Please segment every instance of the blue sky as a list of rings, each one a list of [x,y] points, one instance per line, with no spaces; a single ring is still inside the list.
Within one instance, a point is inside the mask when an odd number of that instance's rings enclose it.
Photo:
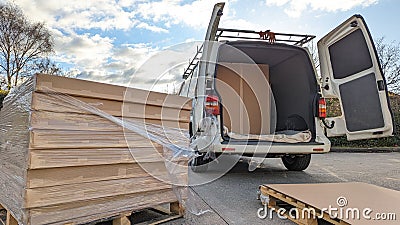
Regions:
[[[66,1],[44,0],[12,0],[20,6],[28,17],[35,21],[44,21],[53,34],[56,46],[56,53],[53,57],[60,65],[80,78],[125,85],[135,76],[136,87],[148,88],[145,84],[147,78],[152,78],[143,74],[134,74],[138,69],[150,56],[154,56],[167,47],[195,40],[202,40],[207,26],[214,3],[219,2],[212,0],[160,0],[156,1],[136,0],[73,0]],[[227,0],[220,27],[239,28],[255,30],[263,30],[270,29],[276,32],[311,34],[317,35],[317,40],[334,28],[353,14],[363,14],[374,38],[385,36],[388,41],[400,41],[400,32],[396,24],[400,19],[400,3],[395,0],[333,0],[329,1],[317,0],[267,0],[259,1]],[[188,48],[187,54],[176,56],[187,61],[194,51],[191,44]]]

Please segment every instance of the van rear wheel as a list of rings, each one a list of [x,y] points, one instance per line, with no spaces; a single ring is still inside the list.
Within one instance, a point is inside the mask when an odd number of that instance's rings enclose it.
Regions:
[[[306,154],[308,155],[286,155],[282,157],[282,161],[284,165],[288,170],[293,171],[300,171],[304,170],[309,166],[311,159],[311,154]]]
[[[193,158],[189,161],[189,165],[192,171],[196,173],[200,173],[205,172],[208,170],[208,163],[212,160],[206,160],[205,161],[204,156],[198,156]]]

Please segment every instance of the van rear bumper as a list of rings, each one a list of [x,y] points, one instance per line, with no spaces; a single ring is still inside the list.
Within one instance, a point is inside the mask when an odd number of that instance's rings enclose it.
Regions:
[[[216,144],[212,146],[212,150],[216,153],[233,154],[240,154],[238,155],[247,154],[259,155],[280,154],[311,154],[326,153],[330,151],[330,143],[320,143],[316,142],[310,143],[298,143],[294,144],[280,143],[274,143],[268,142],[264,143],[260,142],[256,143],[246,142],[248,143],[232,142],[226,143]]]

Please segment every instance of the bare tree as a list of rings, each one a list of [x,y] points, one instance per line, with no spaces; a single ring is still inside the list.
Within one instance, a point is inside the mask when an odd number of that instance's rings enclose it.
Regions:
[[[384,36],[375,40],[375,43],[379,60],[382,68],[382,72],[384,73],[386,80],[389,91],[390,90],[397,93],[400,93],[400,49],[400,43],[396,43],[395,41],[390,42],[386,42]]]
[[[1,76],[0,77],[0,90],[6,89],[7,85],[7,82],[5,78]]]
[[[47,57],[37,61],[38,62],[34,64],[33,71],[35,71],[39,73],[42,73],[51,75],[55,75],[64,76],[64,72],[63,71],[58,65]]]
[[[9,3],[0,3],[0,73],[5,77],[7,84],[7,88],[9,91],[12,87],[17,85],[21,77],[32,75],[33,73],[30,69],[39,60],[53,52],[54,44],[50,33],[43,23],[33,23],[28,20],[20,9],[15,4]]]
[[[310,41],[306,47],[308,48],[308,49],[313,61],[316,68],[319,68],[320,64],[319,63],[319,59],[318,50],[316,45],[313,39],[311,42]]]

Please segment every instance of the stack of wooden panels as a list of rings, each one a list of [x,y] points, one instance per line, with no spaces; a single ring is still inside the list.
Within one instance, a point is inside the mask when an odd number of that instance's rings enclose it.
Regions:
[[[144,122],[156,125],[147,125],[152,133],[162,130],[156,137],[167,138],[173,143],[177,138],[182,143],[187,142],[186,133],[189,124],[191,105],[189,99],[177,96],[81,80],[39,74],[24,84],[7,98],[0,113],[0,204],[7,208],[20,224],[50,224],[83,223],[120,214],[126,212],[178,200],[169,181],[171,175],[166,169],[163,155],[165,148],[147,137]],[[185,181],[187,178],[186,157],[174,158],[177,168],[174,175]],[[116,123],[122,119],[126,124],[135,125],[145,132],[141,134],[132,131],[129,127]]]

